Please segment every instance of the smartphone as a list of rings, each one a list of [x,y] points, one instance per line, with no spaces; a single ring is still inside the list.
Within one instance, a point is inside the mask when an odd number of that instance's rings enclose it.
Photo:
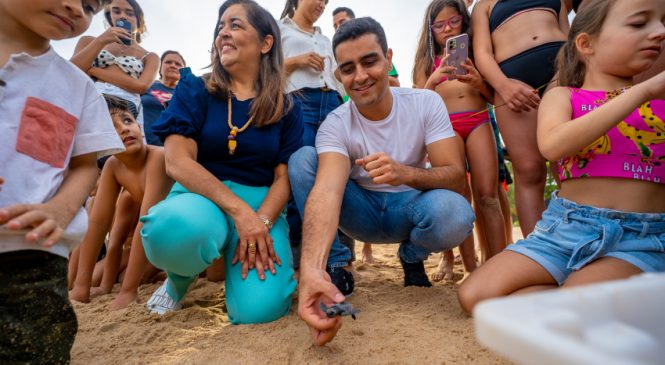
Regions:
[[[460,67],[466,60],[468,56],[469,38],[468,34],[464,33],[457,36],[451,38],[446,41],[446,55],[449,55],[447,65],[456,67],[456,75],[462,75],[467,74],[465,70]],[[449,79],[455,79],[455,75],[450,75]]]
[[[118,21],[117,19],[115,26],[121,28],[125,29],[131,36],[132,32],[132,26],[130,22],[124,19],[119,19]],[[122,43],[129,46],[132,42],[132,39],[130,38],[121,37],[121,39]]]

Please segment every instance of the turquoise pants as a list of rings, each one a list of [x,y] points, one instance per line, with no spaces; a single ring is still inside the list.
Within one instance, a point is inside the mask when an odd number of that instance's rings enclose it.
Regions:
[[[282,266],[276,266],[276,275],[266,271],[265,280],[260,280],[255,269],[250,271],[246,280],[241,279],[241,263],[233,265],[232,261],[239,238],[232,220],[217,205],[205,197],[190,192],[177,182],[165,200],[151,208],[146,216],[140,217],[144,227],[141,232],[146,255],[151,264],[167,272],[168,280],[167,292],[174,300],[181,300],[187,292],[189,285],[216,259],[223,255],[226,271],[225,290],[228,316],[232,324],[263,323],[273,321],[287,314],[290,308],[296,283],[293,277],[293,261],[289,243],[288,226],[283,212],[279,217],[270,232],[274,245],[274,250],[281,260]],[[268,193],[269,187],[251,187],[227,181],[223,183],[256,212]]]

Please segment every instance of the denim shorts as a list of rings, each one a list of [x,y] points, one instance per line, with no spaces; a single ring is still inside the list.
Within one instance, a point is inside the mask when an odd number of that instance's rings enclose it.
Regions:
[[[506,249],[527,256],[545,268],[561,286],[571,273],[602,257],[612,257],[628,262],[644,272],[656,272],[665,271],[665,214],[643,213],[633,213],[579,205],[569,200],[553,195],[552,200],[532,233],[525,238],[507,247]]]

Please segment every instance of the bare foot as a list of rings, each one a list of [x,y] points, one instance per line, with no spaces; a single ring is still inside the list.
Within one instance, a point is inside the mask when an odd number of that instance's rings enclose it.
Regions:
[[[120,292],[118,295],[109,306],[109,309],[112,311],[124,309],[131,303],[138,300],[138,296],[137,292]]]
[[[375,262],[372,251],[372,247],[370,243],[364,243],[362,250],[362,262],[370,264],[374,264]]]
[[[83,287],[75,286],[74,287],[70,292],[69,290],[69,299],[75,301],[82,303],[89,303],[90,301],[90,293],[89,289]]]
[[[431,281],[437,282],[443,280],[447,282],[453,282],[454,280],[453,265],[454,267],[454,260],[450,260],[446,259],[446,254],[442,253],[436,272],[431,275]]]
[[[100,286],[99,287],[95,287],[91,288],[90,292],[90,296],[91,298],[107,294],[111,292],[111,288],[108,288]]]

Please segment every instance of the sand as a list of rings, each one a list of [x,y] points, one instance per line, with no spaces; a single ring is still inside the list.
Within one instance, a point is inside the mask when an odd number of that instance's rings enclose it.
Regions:
[[[475,340],[472,319],[462,312],[456,300],[456,284],[439,282],[431,288],[403,288],[402,283],[402,271],[396,255],[397,245],[374,245],[375,264],[356,263],[356,291],[350,300],[361,312],[356,320],[346,319],[342,328],[333,342],[321,348],[312,345],[306,326],[297,316],[294,308],[288,316],[269,324],[232,326],[226,319],[223,284],[200,279],[187,296],[182,310],[162,316],[148,314],[143,304],[133,304],[125,310],[110,313],[107,308],[115,294],[94,298],[90,304],[75,304],[79,322],[79,331],[72,352],[72,364],[338,364],[509,364],[480,345]],[[144,304],[158,285],[145,285],[140,288],[140,300]],[[439,256],[434,254],[426,264],[429,273],[435,271]],[[456,265],[456,280],[462,279],[462,267]]]

